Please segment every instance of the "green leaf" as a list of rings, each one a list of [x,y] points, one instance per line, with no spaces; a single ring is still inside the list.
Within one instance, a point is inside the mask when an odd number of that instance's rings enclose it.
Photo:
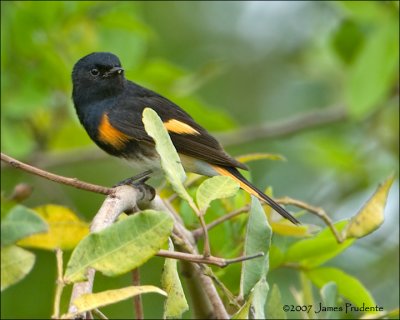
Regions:
[[[335,282],[327,282],[320,290],[320,292],[324,306],[333,306],[337,305],[337,286]],[[330,319],[334,318],[334,314],[333,312],[329,310],[325,312],[324,317],[326,319]]]
[[[231,319],[249,319],[249,314],[253,295],[250,294],[247,300],[237,313],[233,315]]]
[[[327,227],[313,238],[299,241],[290,246],[287,251],[285,257],[285,262],[298,263],[303,267],[312,268],[320,265],[336,256],[342,252],[353,243],[354,239],[348,239],[341,243],[338,243],[331,230]],[[348,221],[342,221],[334,224],[338,231],[342,230],[347,225]]]
[[[344,233],[346,238],[352,238],[350,237],[360,238],[365,236],[371,233],[377,229],[383,223],[384,219],[384,211],[389,191],[392,184],[395,178],[393,174],[382,184],[378,187],[376,191],[359,212],[352,218],[347,227]]]
[[[364,320],[368,319],[374,320],[377,319],[399,319],[400,317],[400,309],[398,308],[396,308],[389,311],[384,311],[376,313],[366,313],[359,318]]]
[[[339,27],[335,32],[332,39],[332,44],[334,48],[336,53],[341,59],[341,60],[347,64],[351,64],[354,60],[361,49],[365,39],[365,36],[361,29],[361,26],[354,21],[349,19],[342,21]]]
[[[273,284],[272,288],[269,293],[268,296],[266,311],[266,319],[287,319],[286,314],[283,310],[282,308],[284,304],[283,304],[280,291],[278,286],[275,284]]]
[[[35,262],[35,255],[32,253],[16,246],[1,247],[1,291],[14,284],[22,280],[31,270]]]
[[[275,245],[272,244],[270,247],[269,254],[269,267],[272,269],[274,269],[280,266],[284,260],[284,255],[280,248]]]
[[[14,243],[20,239],[24,238],[33,234],[39,233],[47,231],[48,227],[45,221],[32,210],[24,206],[20,205],[16,205],[16,206],[12,208],[6,217],[1,224],[1,245],[4,246],[9,245]]]
[[[358,56],[351,69],[349,75],[349,82],[346,88],[346,99],[350,109],[350,113],[354,118],[359,119],[368,115],[379,106],[379,104],[389,92],[398,72],[399,49],[398,40],[398,22],[389,20],[382,23],[368,38],[363,49]]]
[[[375,306],[375,302],[373,298],[369,292],[362,284],[359,280],[351,276],[336,268],[330,267],[323,267],[314,269],[305,271],[306,274],[310,279],[317,287],[321,288],[325,285],[330,282],[336,283],[338,290],[339,294],[346,298],[352,303],[358,307],[364,306]]]
[[[274,234],[277,234],[285,236],[296,237],[300,237],[302,238],[307,237],[311,235],[310,228],[311,230],[310,225],[295,225],[291,222],[285,219],[281,219],[277,221],[271,221],[270,223]]]
[[[2,221],[3,222],[8,213],[18,204],[15,200],[8,198],[10,197],[5,197],[5,196],[2,192],[0,195],[1,219]]]
[[[245,243],[244,251],[244,255],[250,255],[263,252],[265,256],[248,260],[243,262],[242,267],[240,287],[240,293],[242,297],[247,297],[250,291],[256,284],[256,283],[266,275],[268,271],[268,256],[271,239],[272,231],[262,207],[258,199],[252,196],[252,202],[251,209],[249,213]]]
[[[73,305],[77,308],[75,314],[79,314],[101,307],[119,302],[140,294],[147,293],[157,293],[166,296],[167,294],[162,290],[154,286],[148,285],[143,286],[131,286],[119,289],[109,290],[97,293],[87,294],[83,294],[73,301]],[[73,314],[69,314],[66,318],[73,318]]]
[[[266,281],[265,277],[262,277],[253,289],[252,295],[253,295],[250,311],[250,318],[253,319],[265,319],[264,311],[264,307],[266,302],[269,289],[268,283]]]
[[[85,280],[85,275],[87,268],[91,267],[103,273],[108,276],[115,276],[121,274],[138,267],[157,253],[160,248],[167,240],[172,230],[173,222],[169,215],[165,213],[152,210],[146,210],[117,222],[109,227],[97,233],[93,233],[82,240],[73,252],[67,266],[65,274],[65,281],[70,282],[76,282]]]
[[[171,318],[181,318],[182,314],[189,308],[182,286],[178,273],[177,268],[177,259],[165,259],[164,267],[161,280],[162,287],[167,293],[167,298],[165,302],[164,311],[164,318],[168,319]],[[169,250],[174,251],[173,242],[169,239]]]
[[[247,300],[237,313],[231,319],[265,319],[264,312],[264,306],[266,301],[269,288],[264,276],[256,283],[256,285],[252,289],[249,294]]]
[[[192,202],[193,200],[187,192],[183,185],[183,181],[186,179],[186,175],[181,163],[180,158],[162,121],[154,110],[150,108],[146,108],[143,112],[143,121],[147,134],[154,139],[156,145],[156,149],[160,157],[161,165],[167,179],[171,184],[173,188],[182,198]]]
[[[49,227],[46,233],[36,234],[23,239],[17,244],[24,247],[43,249],[46,250],[54,250],[57,248],[64,250],[72,250],[89,232],[89,225],[78,217],[72,210],[64,206],[48,204],[46,205],[34,208],[35,212],[46,222]]]
[[[222,176],[216,176],[206,180],[198,187],[196,195],[197,204],[201,212],[205,213],[210,204],[213,200],[218,199],[230,197],[236,194],[239,189],[239,184],[230,177]]]

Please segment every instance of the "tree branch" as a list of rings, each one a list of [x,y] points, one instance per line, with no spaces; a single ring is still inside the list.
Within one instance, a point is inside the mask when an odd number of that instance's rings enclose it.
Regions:
[[[135,313],[135,319],[138,320],[144,319],[144,314],[143,309],[142,298],[140,294],[139,295],[135,295],[133,298],[133,302]],[[140,286],[140,272],[139,268],[135,268],[131,273],[132,273],[132,284],[135,286]]]
[[[212,317],[219,319],[227,319],[229,316],[210,276],[212,273],[211,269],[205,264],[213,264],[222,267],[232,263],[238,262],[260,256],[262,254],[258,254],[247,257],[240,257],[233,259],[224,259],[216,257],[206,257],[199,255],[195,244],[195,240],[191,232],[185,228],[179,215],[158,196],[152,201],[154,197],[154,189],[148,186],[143,184],[132,186],[128,185],[124,185],[113,188],[107,188],[80,181],[74,178],[69,178],[53,174],[21,162],[13,158],[1,153],[1,160],[9,164],[14,167],[45,178],[49,180],[72,186],[81,189],[108,195],[91,223],[90,232],[97,232],[111,225],[123,211],[137,211],[138,205],[142,206],[146,204],[155,209],[164,211],[170,214],[175,221],[172,236],[177,247],[181,248],[188,253],[178,252],[172,252],[161,250],[157,255],[178,259],[185,261],[189,261],[193,273],[201,285],[201,289],[208,299],[202,299],[212,306]],[[77,315],[77,310],[73,303],[75,299],[83,294],[92,292],[95,270],[90,267],[87,271],[87,281],[75,284],[72,291],[69,309],[69,314],[74,314],[78,317],[92,318],[91,312],[85,315]]]
[[[228,132],[219,133],[215,135],[224,147],[229,146],[242,144],[262,138],[264,139],[281,137],[302,131],[341,121],[347,119],[347,112],[344,106],[335,106],[318,110],[314,110],[310,112],[299,115],[296,115],[289,119],[278,121],[262,123],[258,125],[253,125]]]
[[[248,256],[244,256],[231,259],[225,259],[213,256],[209,256],[205,257],[204,255],[194,254],[190,254],[181,252],[164,250],[161,249],[156,255],[162,257],[170,258],[199,263],[214,265],[221,267],[225,267],[230,264],[244,261],[260,257],[264,255],[262,252],[252,255]]]
[[[7,163],[13,167],[44,178],[52,181],[75,187],[76,188],[84,190],[102,194],[107,195],[111,194],[113,189],[97,185],[96,185],[81,181],[75,178],[70,178],[58,175],[45,171],[22,162],[11,157],[1,152],[1,160]]]

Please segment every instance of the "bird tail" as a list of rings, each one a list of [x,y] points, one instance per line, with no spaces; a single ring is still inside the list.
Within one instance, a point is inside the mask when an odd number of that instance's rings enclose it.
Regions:
[[[295,218],[287,211],[272,199],[250,183],[236,168],[232,167],[222,167],[213,165],[214,170],[216,170],[219,174],[224,176],[228,176],[232,178],[239,183],[241,188],[250,194],[256,196],[260,200],[267,203],[267,204],[282,216],[290,221],[295,224],[300,224],[300,222]]]

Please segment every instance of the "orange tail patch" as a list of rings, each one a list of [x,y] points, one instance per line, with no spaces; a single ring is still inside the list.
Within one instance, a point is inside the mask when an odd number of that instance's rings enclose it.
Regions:
[[[216,170],[219,174],[224,176],[228,176],[232,178],[239,183],[240,187],[244,190],[250,194],[255,196],[261,200],[263,200],[258,194],[255,190],[241,180],[233,174],[231,173],[227,170],[223,168],[217,166],[213,166],[214,170]]]

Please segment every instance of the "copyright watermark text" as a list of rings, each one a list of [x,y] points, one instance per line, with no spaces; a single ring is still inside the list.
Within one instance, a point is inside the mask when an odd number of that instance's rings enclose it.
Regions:
[[[316,305],[283,305],[282,308],[284,312],[300,312],[300,311],[309,313],[314,312],[315,314],[334,311],[339,312],[345,312],[346,314],[352,312],[365,312],[384,311],[384,307],[376,305],[372,306],[368,306],[364,302],[362,306],[356,306],[350,303],[346,303],[340,306],[327,306],[320,303]]]

